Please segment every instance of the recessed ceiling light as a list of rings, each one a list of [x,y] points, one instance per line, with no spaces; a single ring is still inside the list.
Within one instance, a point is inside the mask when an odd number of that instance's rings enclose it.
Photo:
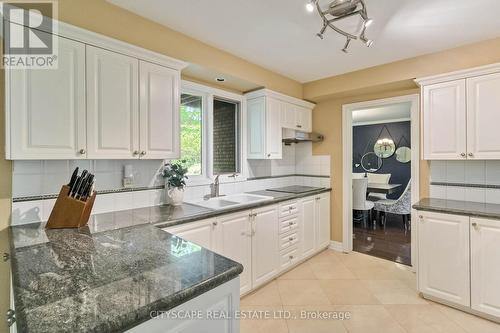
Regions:
[[[226,79],[222,77],[219,77],[215,79],[217,82],[225,82]]]

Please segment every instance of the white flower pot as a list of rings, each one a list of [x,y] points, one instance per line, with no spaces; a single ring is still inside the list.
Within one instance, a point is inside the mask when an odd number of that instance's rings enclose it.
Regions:
[[[177,206],[183,204],[184,190],[183,188],[172,188],[168,189],[167,187],[167,195],[169,199],[169,203],[172,205]]]

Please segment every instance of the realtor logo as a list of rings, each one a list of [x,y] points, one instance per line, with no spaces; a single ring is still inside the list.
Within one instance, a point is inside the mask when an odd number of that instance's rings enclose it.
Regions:
[[[0,9],[3,20],[2,32],[3,42],[3,55],[2,64],[4,68],[17,68],[21,69],[32,68],[53,69],[57,68],[57,37],[55,36],[57,4],[55,1],[40,0],[40,1],[33,0],[31,1],[6,1],[1,3]]]

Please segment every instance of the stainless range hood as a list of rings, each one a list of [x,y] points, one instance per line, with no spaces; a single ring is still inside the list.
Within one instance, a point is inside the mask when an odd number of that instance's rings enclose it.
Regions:
[[[316,133],[307,133],[293,130],[285,129],[283,131],[283,137],[282,141],[287,145],[289,145],[293,143],[308,142],[320,142],[324,140],[324,136],[320,134]]]

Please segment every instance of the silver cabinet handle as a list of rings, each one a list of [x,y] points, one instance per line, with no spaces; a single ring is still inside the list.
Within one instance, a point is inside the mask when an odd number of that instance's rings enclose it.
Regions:
[[[461,153],[460,156],[464,158],[466,157],[466,154],[465,153]]]
[[[140,154],[141,153],[137,150],[136,149],[133,153],[134,156],[136,156]]]
[[[271,158],[271,154],[267,154],[268,159],[270,156]]]
[[[147,152],[145,151],[141,151],[140,154],[141,156],[145,156]]]
[[[289,241],[293,241],[294,239],[295,238],[291,237],[290,236]]]
[[[79,150],[79,153],[82,155],[86,154],[86,150],[82,148],[82,149]]]
[[[297,128],[302,128],[302,125],[296,125]]]
[[[475,155],[472,153],[468,153],[469,158],[470,157],[473,157]]]
[[[475,230],[479,230],[479,225],[475,222],[473,222],[472,225],[473,226]]]
[[[295,257],[292,255],[290,255],[289,258],[291,260]]]
[[[293,222],[289,222],[289,224],[291,227],[294,223]]]
[[[213,226],[217,226],[218,224],[217,220],[216,222],[215,220],[212,224]]]

